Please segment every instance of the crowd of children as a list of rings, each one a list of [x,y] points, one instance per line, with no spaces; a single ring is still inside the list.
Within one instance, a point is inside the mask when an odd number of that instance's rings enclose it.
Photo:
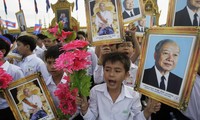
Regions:
[[[138,69],[136,62],[140,54],[140,46],[135,37],[135,29],[127,31],[126,35],[122,43],[120,43],[109,45],[96,46],[96,48],[89,45],[88,50],[91,54],[89,58],[92,62],[87,71],[87,72],[91,77],[92,86],[89,99],[81,96],[77,96],[76,104],[78,109],[75,115],[74,115],[69,119],[74,120],[146,120],[150,119],[155,120],[194,120],[200,120],[200,114],[199,110],[200,106],[200,103],[198,99],[200,96],[199,88],[200,90],[200,69],[199,69],[187,110],[183,112],[154,100],[149,98],[146,105],[142,104],[141,99],[141,94],[133,89],[135,84],[136,76]],[[0,51],[4,54],[4,58],[0,59],[3,63],[2,68],[13,77],[13,80],[17,80],[37,72],[41,72],[54,103],[57,108],[60,100],[53,94],[56,89],[56,87],[59,83],[63,83],[67,82],[62,78],[68,75],[62,70],[60,71],[55,69],[54,64],[59,55],[64,52],[60,49],[63,45],[51,40],[46,36],[42,34],[34,35],[27,34],[21,35],[15,39],[11,35],[8,34],[4,35],[0,35]],[[2,92],[0,95],[0,120],[15,120],[13,113],[10,109],[8,104]],[[86,32],[80,31],[77,34],[77,39],[87,40]],[[15,59],[15,57],[7,57],[13,53],[17,53],[20,57],[20,59]],[[173,119],[171,115],[175,116]]]

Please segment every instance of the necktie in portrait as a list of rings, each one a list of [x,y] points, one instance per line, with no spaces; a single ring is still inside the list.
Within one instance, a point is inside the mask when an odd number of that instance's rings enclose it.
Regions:
[[[134,16],[131,10],[130,13],[131,17],[133,17]]]
[[[193,26],[199,26],[198,23],[198,19],[197,21],[198,17],[198,14],[196,13],[195,12],[193,22]]]
[[[165,82],[164,84],[165,77],[163,76],[162,75],[160,85],[160,89],[165,90]]]

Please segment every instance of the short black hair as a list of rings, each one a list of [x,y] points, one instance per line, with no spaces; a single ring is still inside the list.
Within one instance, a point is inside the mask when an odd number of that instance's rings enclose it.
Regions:
[[[134,48],[134,45],[132,37],[131,37],[127,35],[126,35],[123,42],[121,43],[117,43],[116,45],[116,49],[118,49],[120,44],[122,44],[124,42],[131,42]]]
[[[62,45],[61,44],[57,44],[57,45],[52,46],[47,49],[47,51],[45,51],[45,60],[50,59],[48,58],[53,58],[54,59],[58,58],[60,54],[65,53],[63,52],[65,51],[61,50]]]
[[[82,37],[86,37],[86,33],[83,31],[79,31],[78,30],[77,35],[79,34],[84,36]]]
[[[37,34],[37,37],[42,40],[46,38],[49,38],[45,35],[41,34]]]
[[[16,40],[14,36],[10,34],[4,34],[3,36],[7,37],[11,42],[13,44]]]
[[[101,63],[103,63],[103,67],[105,67],[106,62],[110,61],[112,63],[119,61],[120,62],[124,65],[125,72],[128,72],[130,68],[130,63],[131,65],[129,57],[124,53],[118,52],[110,52],[112,53],[105,54],[103,58],[103,62]]]
[[[33,51],[36,47],[36,41],[32,36],[24,35],[19,37],[18,37],[16,41],[18,41],[24,44],[25,45],[29,45],[30,46],[30,50]]]
[[[1,38],[0,39],[0,50],[5,49],[6,51],[4,55],[4,57],[6,57],[10,50],[10,45]]]

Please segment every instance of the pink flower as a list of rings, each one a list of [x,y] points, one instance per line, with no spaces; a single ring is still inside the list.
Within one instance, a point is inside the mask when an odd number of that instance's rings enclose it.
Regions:
[[[68,51],[72,50],[79,49],[87,47],[87,45],[90,43],[88,41],[82,40],[73,40],[75,41],[71,41],[71,42],[67,44],[62,47],[63,50]]]
[[[69,31],[67,32],[66,33],[63,29],[62,32],[60,36],[58,36],[58,40],[61,40],[59,41],[64,42],[65,39],[73,33]]]
[[[4,71],[1,67],[0,69],[0,89],[4,89],[8,87],[9,84],[12,80],[13,79],[11,75],[7,74],[6,71]]]

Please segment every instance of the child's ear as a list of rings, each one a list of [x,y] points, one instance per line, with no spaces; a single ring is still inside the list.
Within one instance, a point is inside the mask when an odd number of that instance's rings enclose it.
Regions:
[[[30,49],[30,45],[26,45],[26,48],[29,49]]]
[[[6,53],[6,50],[5,49],[1,49],[0,51],[4,54]]]

